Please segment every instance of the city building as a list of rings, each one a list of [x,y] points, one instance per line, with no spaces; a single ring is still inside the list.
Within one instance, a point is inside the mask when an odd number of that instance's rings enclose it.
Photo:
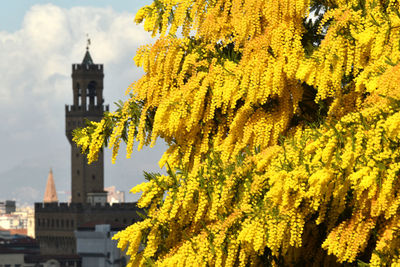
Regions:
[[[0,214],[9,214],[16,211],[16,202],[11,200],[7,200],[3,202],[0,202]]]
[[[94,64],[88,48],[81,64],[72,64],[72,82],[73,104],[65,106],[66,114],[66,135],[71,147],[71,203],[59,203],[49,192],[55,191],[54,178],[51,172],[48,179],[49,197],[46,193],[43,203],[35,203],[35,235],[40,247],[41,259],[53,260],[63,266],[62,259],[70,258],[69,264],[74,260],[74,266],[81,266],[80,256],[78,255],[75,231],[86,224],[113,224],[118,223],[123,228],[141,219],[137,214],[138,208],[135,203],[115,203],[111,206],[107,201],[107,193],[104,189],[104,176],[103,153],[99,154],[98,160],[89,165],[86,158],[72,140],[72,132],[75,128],[85,126],[85,120],[99,121],[102,117],[104,111],[108,111],[108,106],[104,106],[103,91],[103,64]]]
[[[77,254],[81,256],[82,260],[82,266],[112,267],[117,266],[125,266],[127,259],[125,255],[117,247],[117,241],[111,239],[114,234],[123,229],[120,224],[114,224],[112,227],[108,224],[91,224],[89,223],[78,228],[75,232],[77,243]]]
[[[7,229],[27,229],[28,213],[24,211],[20,211],[18,212],[14,212],[10,214],[4,214],[0,215],[0,227]]]
[[[30,238],[35,238],[35,216],[34,211],[28,213],[27,224],[27,236],[32,237]]]
[[[30,261],[29,258],[36,255],[39,255],[39,247],[36,241],[30,237],[13,234],[8,231],[4,231],[0,229],[0,267],[5,267],[9,266],[16,267],[34,267],[39,266]],[[42,264],[43,267],[48,267],[44,264]]]
[[[109,186],[111,187],[106,187],[105,190],[108,193],[107,198],[107,202],[111,204],[117,203],[121,203],[125,202],[125,193],[122,191],[116,190],[116,187],[114,186]]]
[[[0,230],[8,231],[12,234],[17,234],[26,236],[27,235],[34,238],[34,211],[32,207],[28,206],[22,206],[24,207],[19,207],[10,213],[6,213],[0,214]],[[15,201],[12,205],[15,206]]]

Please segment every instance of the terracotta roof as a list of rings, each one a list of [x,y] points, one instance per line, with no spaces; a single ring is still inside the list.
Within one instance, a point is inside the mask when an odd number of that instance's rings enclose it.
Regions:
[[[16,235],[14,234],[23,235],[27,235],[27,229],[7,229],[7,231],[9,231],[11,235]]]
[[[58,202],[58,199],[55,186],[52,170],[51,168],[50,170],[47,181],[46,190],[44,196],[43,202],[45,203]]]

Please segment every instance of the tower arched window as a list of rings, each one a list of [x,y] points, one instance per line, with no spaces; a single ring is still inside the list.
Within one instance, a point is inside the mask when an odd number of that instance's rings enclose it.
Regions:
[[[95,106],[97,104],[96,101],[96,85],[97,85],[95,81],[90,81],[92,82],[89,82],[87,90],[87,96],[89,99],[89,106]]]
[[[77,94],[78,106],[81,106],[82,102],[82,90],[78,82],[77,84]]]
[[[82,91],[81,90],[80,84],[78,83],[77,82],[76,87],[78,91],[78,96],[81,96]]]

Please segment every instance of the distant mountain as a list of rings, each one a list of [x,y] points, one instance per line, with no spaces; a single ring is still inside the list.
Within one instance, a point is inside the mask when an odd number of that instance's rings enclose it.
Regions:
[[[69,147],[65,146],[54,150],[54,152],[48,155],[39,155],[34,158],[24,159],[15,165],[4,171],[0,172],[0,201],[8,199],[16,200],[18,205],[26,204],[31,205],[35,202],[41,202],[43,198],[47,179],[50,167],[53,169],[54,180],[59,200],[66,203],[69,197],[71,179],[70,168],[70,155]],[[125,191],[126,201],[136,201],[140,195],[130,195],[129,190],[134,186],[145,181],[143,177],[143,171],[164,173],[165,171],[159,169],[158,165],[158,161],[166,147],[162,144],[152,148],[145,148],[139,152],[134,150],[131,159],[125,159],[125,147],[121,145],[120,155],[117,158],[116,164],[111,164],[111,153],[106,149],[104,160],[105,162],[105,187],[115,185],[118,191]]]
[[[9,199],[17,200],[17,204],[30,204],[42,201],[48,174],[51,166],[53,169],[56,186],[57,191],[65,191],[69,190],[70,184],[68,160],[68,155],[56,154],[55,152],[54,155],[48,155],[29,159],[25,159],[8,169],[0,173],[0,200]],[[52,163],[46,162],[45,158],[51,158]],[[58,199],[64,200],[62,195],[60,194]]]

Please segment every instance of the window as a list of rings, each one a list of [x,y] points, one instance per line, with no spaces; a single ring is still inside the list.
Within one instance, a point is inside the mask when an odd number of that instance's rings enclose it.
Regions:
[[[79,168],[77,171],[78,176],[80,173]]]
[[[92,175],[92,179],[95,180],[95,175]]]

